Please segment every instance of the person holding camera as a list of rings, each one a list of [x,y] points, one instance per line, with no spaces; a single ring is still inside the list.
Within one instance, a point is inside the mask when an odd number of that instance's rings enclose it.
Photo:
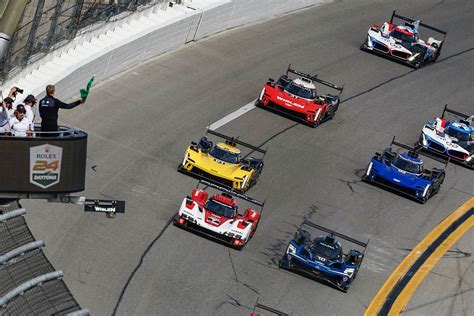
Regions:
[[[46,96],[40,100],[39,105],[39,112],[42,119],[41,126],[41,131],[50,132],[58,131],[58,109],[71,109],[85,102],[82,99],[68,104],[63,102],[58,99],[54,97],[55,89],[55,85],[46,85]],[[44,136],[56,136],[56,134],[52,134],[44,134]]]

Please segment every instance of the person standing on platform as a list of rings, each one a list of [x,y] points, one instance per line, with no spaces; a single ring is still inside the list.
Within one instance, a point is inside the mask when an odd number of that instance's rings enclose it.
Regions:
[[[58,109],[71,109],[85,102],[81,99],[71,103],[67,104],[54,97],[55,91],[55,85],[47,85],[46,90],[46,96],[40,100],[39,105],[39,113],[42,119],[41,126],[41,131],[47,132],[51,132],[58,131]],[[43,136],[58,136],[54,133],[47,133]]]

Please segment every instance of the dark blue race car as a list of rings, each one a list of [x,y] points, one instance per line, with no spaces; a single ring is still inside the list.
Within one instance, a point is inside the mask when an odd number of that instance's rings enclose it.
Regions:
[[[355,278],[363,260],[365,248],[367,247],[367,243],[360,242],[352,238],[305,220],[302,225],[310,226],[317,229],[328,233],[328,235],[321,235],[313,239],[308,231],[301,228],[295,233],[294,237],[289,243],[285,253],[279,263],[279,267],[284,269],[293,271],[314,278],[326,281],[344,292],[346,292],[352,282]],[[352,249],[346,255],[343,251],[341,244],[335,237],[338,237],[363,248],[363,251]]]
[[[428,199],[439,191],[445,177],[445,170],[436,168],[430,169],[424,168],[424,164],[420,157],[422,155],[441,162],[447,165],[447,161],[429,154],[420,152],[422,148],[421,146],[414,148],[404,144],[396,142],[394,136],[390,148],[385,149],[382,153],[375,153],[363,177],[363,180],[381,185],[413,198],[424,204]],[[392,145],[396,145],[400,147],[408,150],[408,152],[398,153],[392,151]]]

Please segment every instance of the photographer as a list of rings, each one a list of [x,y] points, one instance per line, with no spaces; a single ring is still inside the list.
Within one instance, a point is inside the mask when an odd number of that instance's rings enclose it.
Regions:
[[[14,87],[11,88],[8,95],[3,101],[7,109],[9,115],[9,119],[14,118],[15,116],[13,107],[13,103],[15,102],[17,94],[18,93],[22,94],[24,91],[24,90],[14,86]]]
[[[41,130],[46,132],[53,131],[58,131],[58,122],[57,124],[58,116],[58,112],[59,108],[66,109],[71,109],[83,103],[83,100],[79,100],[69,104],[67,104],[59,100],[54,97],[55,89],[55,85],[48,85],[46,88],[46,97],[40,100],[39,105],[39,112],[42,119],[41,126]],[[56,136],[56,134],[44,134],[44,136]]]

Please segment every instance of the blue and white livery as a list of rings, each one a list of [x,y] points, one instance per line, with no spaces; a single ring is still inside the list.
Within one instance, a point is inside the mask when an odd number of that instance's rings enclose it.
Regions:
[[[424,204],[428,199],[439,191],[444,180],[445,176],[445,170],[436,168],[430,169],[424,168],[424,164],[419,155],[421,148],[413,148],[407,145],[396,142],[394,137],[390,146],[395,145],[409,150],[408,152],[400,153],[393,152],[391,147],[384,150],[383,153],[376,153],[371,160],[363,177],[363,181],[374,183],[408,196]],[[447,162],[436,157],[428,156],[433,159],[447,164]]]
[[[441,116],[433,120],[428,121],[423,127],[419,142],[424,149],[434,153],[451,159],[471,169],[474,169],[474,127],[473,123],[474,119],[474,115],[469,116],[465,114],[449,109],[446,105]],[[445,118],[445,113],[450,113],[461,118],[453,121],[451,121]]]

